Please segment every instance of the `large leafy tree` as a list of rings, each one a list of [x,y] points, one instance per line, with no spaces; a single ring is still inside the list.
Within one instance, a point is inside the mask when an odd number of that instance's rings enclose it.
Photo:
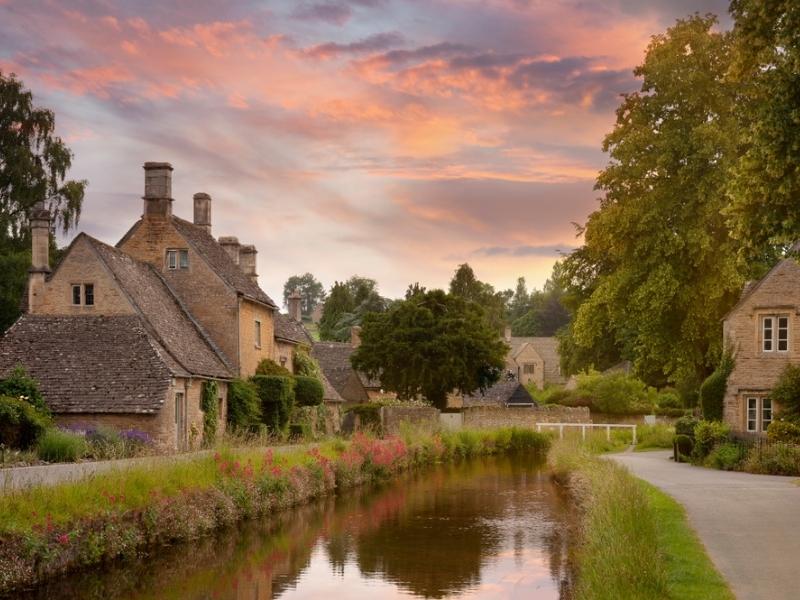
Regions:
[[[30,262],[28,219],[36,203],[42,203],[53,213],[55,226],[66,232],[78,224],[86,182],[66,179],[73,157],[71,151],[55,133],[55,118],[52,111],[34,105],[33,96],[13,74],[7,76],[0,72],[0,274],[0,331],[4,331],[18,317],[20,300],[25,288],[26,272]]]
[[[479,305],[486,311],[489,322],[496,331],[501,331],[506,321],[506,307],[508,302],[513,296],[513,292],[496,292],[492,285],[478,280],[473,270],[469,264],[464,263],[458,267],[450,283],[449,290],[451,295],[461,298],[469,302],[473,302]]]
[[[391,302],[379,294],[376,280],[355,275],[345,282],[336,282],[332,288],[323,306],[323,313],[320,325],[320,335],[323,340],[346,341],[350,339],[352,327],[360,325],[366,314],[385,311]]]
[[[740,92],[735,108],[739,121],[738,131],[744,151],[735,163],[729,188],[732,203],[728,211],[734,226],[734,233],[748,251],[746,256],[759,255],[765,246],[790,244],[800,239],[800,35],[800,4],[795,0],[733,0],[730,10],[734,18],[733,59],[729,74]]]
[[[725,189],[728,168],[738,152],[734,122],[730,117],[735,95],[724,79],[729,64],[729,34],[714,32],[715,18],[696,16],[679,21],[664,34],[654,36],[641,66],[634,73],[643,79],[641,91],[626,95],[617,112],[616,127],[604,140],[603,147],[610,155],[610,163],[600,174],[595,187],[603,192],[600,208],[590,215],[584,230],[584,245],[564,260],[562,279],[578,304],[569,341],[561,346],[569,370],[589,366],[573,359],[631,358],[639,375],[655,385],[669,381],[700,381],[718,358],[722,339],[720,321],[740,292],[744,277],[736,263],[737,248],[721,213],[726,204]]]
[[[327,296],[323,308],[322,317],[320,323],[320,337],[324,340],[336,340],[335,334],[336,330],[336,326],[339,321],[346,313],[350,313],[354,310],[355,306],[352,294],[346,284],[339,281],[335,282]]]
[[[352,357],[353,367],[372,376],[379,376],[384,388],[397,392],[400,399],[409,399],[421,396],[438,408],[445,408],[449,392],[471,393],[479,389],[486,389],[499,379],[508,349],[488,320],[485,310],[478,304],[440,290],[425,291],[419,290],[409,294],[406,300],[395,303],[387,312],[367,314],[364,319],[360,345]]]
[[[302,298],[301,303],[301,314],[306,317],[310,316],[317,305],[325,300],[325,290],[323,284],[316,279],[312,273],[307,273],[300,275],[294,275],[288,278],[284,286],[283,293],[284,306],[288,306],[288,299],[296,289],[298,290]]]

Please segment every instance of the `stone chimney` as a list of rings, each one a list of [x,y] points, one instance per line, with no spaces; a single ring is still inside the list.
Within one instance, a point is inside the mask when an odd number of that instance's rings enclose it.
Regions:
[[[148,218],[169,218],[172,214],[172,201],[171,179],[173,168],[168,162],[146,162],[143,167],[145,171],[145,187],[143,217]]]
[[[28,300],[28,312],[34,313],[38,307],[38,300],[44,292],[46,276],[50,273],[49,256],[49,242],[51,218],[50,212],[45,208],[44,203],[40,201],[35,206],[31,215],[30,222],[32,245],[32,259],[29,271]]]
[[[210,235],[211,231],[211,197],[205,193],[202,192],[194,194],[193,198],[194,216],[193,221],[194,225],[204,228]]]
[[[237,237],[233,236],[226,236],[224,237],[220,237],[218,241],[219,243],[237,265],[240,263],[240,243]]]
[[[507,344],[511,342],[512,335],[512,331],[510,326],[506,326],[504,330],[504,340]]]
[[[239,249],[239,262],[240,266],[246,275],[248,275],[251,281],[257,284],[258,277],[257,272],[256,265],[257,251],[254,245],[241,245]]]
[[[351,346],[354,348],[358,348],[361,344],[361,333],[362,329],[361,326],[353,326],[350,331],[351,337]]]
[[[302,321],[302,297],[298,288],[296,288],[288,298],[288,313],[290,318],[298,323]]]

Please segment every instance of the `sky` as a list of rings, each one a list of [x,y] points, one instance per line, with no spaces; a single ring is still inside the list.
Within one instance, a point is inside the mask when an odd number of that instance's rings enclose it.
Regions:
[[[57,132],[75,153],[70,177],[89,181],[79,229],[113,245],[142,213],[143,162],[166,161],[173,165],[174,214],[192,220],[192,194],[202,191],[212,196],[212,231],[215,236],[234,235],[258,248],[259,284],[276,299],[289,275],[311,272],[327,286],[356,274],[376,279],[384,296],[400,297],[410,282],[445,288],[458,265],[468,261],[480,279],[500,289],[512,288],[520,275],[533,287],[541,287],[559,256],[580,244],[575,227],[598,207],[594,179],[607,160],[601,149],[603,136],[612,130],[620,95],[640,87],[632,71],[641,62],[651,37],[693,12],[718,14],[727,28],[727,2],[720,0],[260,0],[0,0],[0,71],[19,75],[38,103],[55,111]]]

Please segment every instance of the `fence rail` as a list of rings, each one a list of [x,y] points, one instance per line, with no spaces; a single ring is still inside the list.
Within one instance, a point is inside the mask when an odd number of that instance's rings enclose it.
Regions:
[[[536,423],[536,430],[541,432],[542,428],[559,428],[559,438],[563,440],[564,428],[581,428],[582,439],[586,440],[586,430],[599,428],[606,430],[606,437],[609,442],[611,438],[611,429],[632,429],[632,442],[635,446],[637,442],[637,425],[633,424],[606,424],[584,423]]]

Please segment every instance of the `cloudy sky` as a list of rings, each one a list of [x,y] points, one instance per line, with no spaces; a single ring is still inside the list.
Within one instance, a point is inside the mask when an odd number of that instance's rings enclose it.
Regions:
[[[0,0],[0,71],[18,73],[39,103],[55,110],[58,130],[76,154],[71,175],[90,181],[80,229],[114,244],[141,213],[142,165],[147,160],[172,162],[174,212],[191,220],[191,194],[202,190],[213,197],[213,234],[235,236],[258,247],[261,287],[277,298],[288,275],[310,271],[327,285],[356,273],[377,279],[385,295],[400,296],[409,282],[445,287],[458,263],[470,262],[480,278],[501,288],[512,287],[518,275],[540,287],[560,252],[576,246],[573,222],[582,222],[597,204],[592,180],[607,160],[600,149],[602,137],[612,127],[619,94],[638,88],[631,69],[640,62],[650,37],[691,12],[714,12],[728,25],[724,0],[285,0],[205,0]]]

